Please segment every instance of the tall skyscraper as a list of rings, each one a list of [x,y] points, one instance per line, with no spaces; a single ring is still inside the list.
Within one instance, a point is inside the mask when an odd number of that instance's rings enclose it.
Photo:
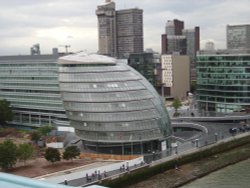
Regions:
[[[194,29],[183,29],[182,32],[183,36],[185,36],[186,40],[186,45],[187,47],[186,54],[190,56],[192,61],[194,60],[196,56],[196,52],[200,49],[200,42],[199,37],[200,39],[199,32],[200,34],[199,29],[199,27],[195,27]]]
[[[104,4],[97,7],[96,14],[98,18],[99,47],[99,54],[106,55],[119,58],[128,58],[131,53],[143,53],[143,11],[137,8],[121,10],[115,11],[115,3],[110,0],[106,0]]]
[[[178,52],[182,54],[188,55],[194,59],[196,53],[200,48],[200,34],[199,27],[196,27],[192,29],[184,29],[184,22],[176,19],[172,20],[170,20],[166,23],[165,34],[162,35],[162,54],[172,54]]]
[[[230,50],[246,50],[250,51],[250,25],[248,24],[246,25],[227,25],[227,48]]]
[[[98,17],[98,21],[99,41],[99,53],[105,55],[112,56],[112,57],[116,56],[117,53],[116,48],[116,18],[115,14],[116,14],[115,8],[115,4],[114,2],[106,1],[104,4],[97,7],[96,14]]]
[[[167,32],[164,32],[168,35],[182,35],[182,31],[184,28],[184,22],[176,19],[172,20],[169,20],[167,21],[165,31]]]

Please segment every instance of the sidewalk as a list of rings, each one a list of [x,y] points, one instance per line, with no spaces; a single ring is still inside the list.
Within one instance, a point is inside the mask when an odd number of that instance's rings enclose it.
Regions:
[[[133,170],[144,167],[143,158],[142,156],[135,159],[127,161],[113,162],[115,161],[109,162],[99,162],[88,165],[81,167],[63,171],[38,177],[36,179],[44,180],[45,181],[54,183],[63,184],[66,179],[67,181],[69,186],[81,186],[91,184],[93,184],[105,178],[109,178],[112,176],[121,175],[125,173],[128,173]],[[88,175],[88,179],[86,178]],[[143,164],[142,166],[140,165]]]

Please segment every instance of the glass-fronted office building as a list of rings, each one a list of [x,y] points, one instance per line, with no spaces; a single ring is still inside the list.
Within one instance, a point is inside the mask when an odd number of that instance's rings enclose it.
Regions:
[[[197,97],[198,105],[201,110],[225,113],[229,113],[249,108],[250,104],[250,54],[217,54],[201,54],[197,56]]]
[[[169,145],[170,137],[172,133],[169,118],[165,106],[160,97],[151,84],[141,75],[131,67],[123,63],[119,63],[114,59],[109,57],[93,54],[80,53],[59,58],[59,82],[62,98],[66,112],[71,124],[76,130],[77,135],[83,140],[84,147],[89,149],[107,153],[132,154],[150,153],[153,151],[158,151],[166,149]]]
[[[14,113],[14,118],[11,124],[16,126],[39,127],[43,125],[70,125],[65,113],[59,91],[58,76],[58,69],[57,60],[59,56],[55,54],[53,55],[37,55],[15,56],[0,56],[0,99],[5,99],[10,102]]]
[[[143,53],[134,53],[129,55],[128,64],[129,65],[139,72],[141,74],[154,86],[156,86],[156,65],[157,63],[160,64],[160,55],[157,54],[152,52],[145,52]]]

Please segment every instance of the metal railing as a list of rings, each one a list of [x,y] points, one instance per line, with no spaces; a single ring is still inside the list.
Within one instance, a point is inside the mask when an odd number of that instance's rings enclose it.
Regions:
[[[150,163],[153,161],[159,160],[168,157],[184,153],[190,150],[192,150],[196,148],[201,148],[209,145],[214,144],[221,140],[236,136],[243,133],[248,132],[250,133],[250,127],[248,126],[243,126],[241,127],[229,128],[229,129],[225,131],[221,131],[208,134],[204,134],[201,136],[188,141],[182,142],[177,141],[175,145],[177,146],[175,147],[169,148],[164,151],[152,151],[152,153],[144,155],[144,160],[146,163]]]

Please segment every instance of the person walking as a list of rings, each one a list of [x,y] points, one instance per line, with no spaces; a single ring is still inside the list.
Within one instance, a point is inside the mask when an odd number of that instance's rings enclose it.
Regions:
[[[64,181],[65,186],[66,185],[68,185],[68,182],[66,178]]]

